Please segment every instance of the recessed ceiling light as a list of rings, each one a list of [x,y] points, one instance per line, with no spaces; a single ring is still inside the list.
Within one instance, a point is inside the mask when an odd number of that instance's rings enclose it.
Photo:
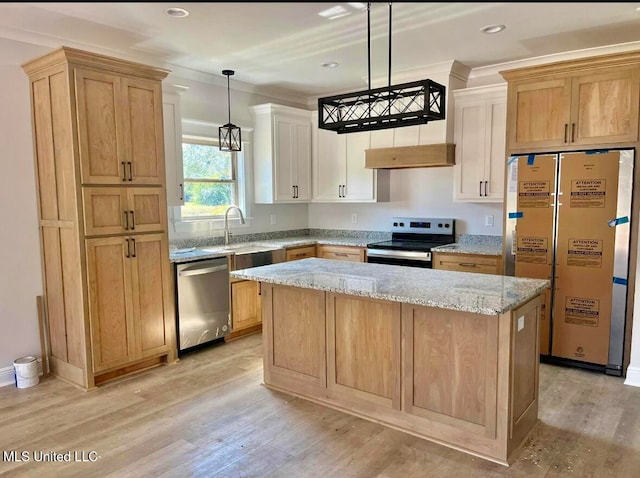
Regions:
[[[363,10],[367,8],[367,4],[366,3],[354,2],[349,2],[348,5],[353,8],[359,10]]]
[[[326,62],[328,63],[324,63],[320,66],[324,67],[329,68],[334,68],[340,65],[336,62]]]
[[[489,25],[485,26],[480,29],[481,32],[487,34],[492,34],[497,33],[502,31],[506,28],[505,25],[497,24],[492,24],[494,25]]]
[[[336,19],[350,14],[352,13],[348,11],[343,7],[338,5],[322,11],[317,14],[321,16],[330,20]]]
[[[186,17],[190,15],[189,11],[185,9],[176,7],[173,7],[166,10],[165,13],[171,17],[180,18]]]

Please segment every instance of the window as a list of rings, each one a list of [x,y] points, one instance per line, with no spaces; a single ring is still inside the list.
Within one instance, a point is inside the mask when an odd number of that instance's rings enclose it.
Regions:
[[[221,217],[229,205],[238,204],[237,158],[236,153],[220,151],[218,146],[214,141],[184,139],[183,145],[184,191],[184,205],[181,209],[181,219],[205,219]]]

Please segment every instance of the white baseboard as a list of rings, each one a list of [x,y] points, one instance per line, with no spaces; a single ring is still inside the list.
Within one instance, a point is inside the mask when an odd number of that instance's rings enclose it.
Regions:
[[[15,385],[15,377],[14,368],[13,366],[7,367],[0,369],[0,387],[11,385]],[[43,374],[42,365],[42,361],[39,357],[38,361],[39,375],[42,376]]]
[[[626,379],[624,383],[626,385],[640,387],[640,368],[636,367],[629,366],[627,369]]]

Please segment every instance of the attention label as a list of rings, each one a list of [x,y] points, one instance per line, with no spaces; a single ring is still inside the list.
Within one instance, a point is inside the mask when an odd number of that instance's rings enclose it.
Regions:
[[[518,209],[527,208],[544,208],[549,207],[550,201],[550,181],[519,181],[518,202]]]
[[[516,261],[520,263],[543,264],[547,264],[548,242],[548,238],[532,237],[518,237],[516,255]]]
[[[602,268],[603,240],[597,239],[569,239],[568,246],[567,261],[567,265],[570,266],[598,268]]]
[[[570,207],[572,208],[605,208],[606,179],[590,179],[588,180],[571,180]]]
[[[565,304],[565,322],[571,324],[584,326],[597,327],[599,323],[599,307],[600,301],[595,299],[572,297],[567,297]]]

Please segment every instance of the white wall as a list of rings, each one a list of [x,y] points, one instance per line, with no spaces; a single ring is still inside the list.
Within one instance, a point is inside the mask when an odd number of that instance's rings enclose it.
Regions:
[[[0,386],[7,377],[12,380],[12,375],[1,373],[12,367],[13,360],[26,355],[41,355],[36,303],[36,296],[43,294],[36,197],[35,172],[33,151],[28,78],[21,69],[20,64],[47,52],[47,48],[35,47],[7,40],[0,40],[0,142],[0,153],[2,157],[2,173],[0,179],[0,222],[3,226],[3,232],[0,238],[0,262],[1,266],[0,283]]]
[[[640,387],[640,277],[636,276],[636,284],[634,300],[634,317],[635,317],[632,329],[632,337],[630,363],[627,369],[627,374],[625,384]],[[640,259],[640,242],[639,240],[637,255]],[[640,235],[640,224],[638,224],[638,232]]]
[[[456,218],[456,234],[502,235],[502,203],[481,204],[453,202],[453,167],[435,167],[430,168],[390,170],[391,187],[389,203],[358,204],[318,204],[314,203],[309,205],[309,228],[349,229],[389,231],[391,217],[397,216]],[[494,227],[484,226],[486,215],[494,216]],[[353,225],[351,221],[353,213],[357,214],[357,223]]]

